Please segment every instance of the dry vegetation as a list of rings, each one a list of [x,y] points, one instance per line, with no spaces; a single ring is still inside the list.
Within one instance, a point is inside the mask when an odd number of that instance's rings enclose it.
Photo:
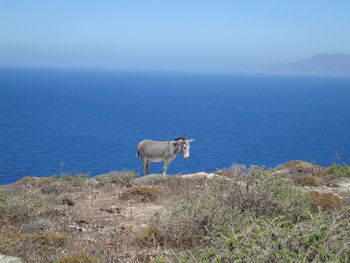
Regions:
[[[294,181],[296,185],[305,186],[316,187],[320,186],[320,184],[317,179],[313,176],[309,175],[299,175]]]
[[[325,168],[299,161],[293,161],[277,168],[268,170],[261,167],[236,166],[215,173],[221,175],[210,180],[204,176],[172,176],[152,175],[136,179],[136,174],[128,171],[110,173],[91,178],[83,173],[73,177],[68,174],[43,178],[26,177],[12,185],[0,186],[0,253],[20,257],[26,262],[45,263],[84,262],[88,263],[113,262],[306,262],[350,262],[350,192],[341,187],[327,187],[339,184],[348,170],[346,166]]]
[[[141,202],[147,202],[154,201],[158,198],[160,194],[160,190],[154,187],[135,186],[135,187],[126,188],[121,191],[120,198],[124,200],[133,200]]]

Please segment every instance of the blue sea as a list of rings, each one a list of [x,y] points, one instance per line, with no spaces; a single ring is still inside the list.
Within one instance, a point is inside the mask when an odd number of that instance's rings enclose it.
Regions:
[[[136,156],[137,143],[146,138],[156,140],[169,140],[184,135],[197,140],[191,144],[191,156],[186,162],[180,155],[169,165],[168,174],[190,173],[201,171],[211,172],[221,168],[228,168],[234,163],[249,165],[262,165],[273,167],[294,159],[304,160],[325,166],[335,163],[350,163],[350,77],[294,76],[246,74],[138,72],[48,69],[0,68],[0,184],[11,183],[25,176],[47,176],[64,173],[89,173],[93,176],[115,170],[133,170],[141,174],[141,162]],[[151,173],[162,173],[162,163],[151,163]]]

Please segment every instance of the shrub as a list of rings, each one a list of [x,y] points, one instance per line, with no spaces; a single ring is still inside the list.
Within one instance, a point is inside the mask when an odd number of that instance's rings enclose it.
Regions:
[[[103,186],[107,184],[114,184],[118,186],[131,187],[134,181],[137,176],[137,173],[132,171],[125,170],[121,172],[111,172],[108,174],[101,175],[95,178],[100,182],[99,186]]]
[[[149,227],[145,229],[140,233],[136,236],[136,243],[141,246],[155,246],[153,247],[162,246],[163,244],[163,242],[164,238],[160,232],[160,231],[152,227]]]
[[[308,195],[303,193],[290,183],[280,176],[275,175],[258,167],[252,167],[245,176],[245,181],[237,181],[242,179],[241,175],[229,179],[231,180],[209,180],[206,187],[203,189],[191,192],[170,207],[168,211],[160,216],[155,216],[149,225],[161,236],[165,246],[188,249],[206,246],[211,244],[217,240],[218,236],[232,228],[232,222],[237,222],[237,227],[248,218],[255,220],[260,218],[273,217],[282,215],[292,222],[300,222],[305,216],[305,211],[309,211],[309,200]]]
[[[125,170],[119,173],[113,172],[112,171],[111,182],[120,186],[125,186],[130,187],[135,179],[135,178],[137,175],[137,173],[130,171]]]
[[[52,249],[57,249],[63,247],[66,243],[68,239],[64,233],[56,232],[48,232],[40,231],[35,233],[29,234],[21,234],[9,237],[4,238],[0,238],[0,253],[22,257],[24,258],[37,256],[38,257],[51,257]]]
[[[245,174],[248,170],[247,170],[246,166],[237,164],[233,164],[229,169],[224,169],[216,171],[215,174],[222,176],[227,177],[237,176]]]
[[[65,187],[65,186],[62,182],[58,181],[53,183],[48,184],[44,184],[41,188],[41,193],[46,194],[60,194],[67,191],[67,187]]]
[[[51,180],[53,178],[47,177],[23,177],[23,178],[17,181],[16,184],[25,184],[38,185],[43,184]]]
[[[221,195],[221,192],[215,192],[208,189],[202,192],[192,192],[171,206],[168,211],[160,216],[159,214],[155,215],[149,224],[153,232],[157,233],[157,237],[160,237],[165,246],[177,248],[187,249],[210,243],[216,232],[219,232],[226,227],[226,223],[230,221],[234,218],[234,213],[227,210],[227,207],[220,202],[220,198],[217,194]]]
[[[146,187],[136,186],[138,187],[133,187],[124,189],[120,194],[120,198],[123,199],[127,200],[132,199],[143,202],[147,202],[156,200],[159,196],[160,194],[160,190],[156,188],[152,187]]]
[[[66,174],[62,174],[60,177],[63,182],[67,182],[71,185],[69,186],[78,187],[83,186],[85,182],[89,177],[90,176],[89,174],[81,173],[76,174],[76,176],[72,175],[69,173],[64,173]]]
[[[305,186],[316,187],[320,186],[320,185],[318,181],[315,177],[308,175],[300,175],[302,176],[298,176],[294,181],[294,183],[301,186]]]
[[[14,220],[19,221],[28,217],[29,214],[37,209],[42,206],[43,202],[38,196],[32,195],[32,196],[25,194],[27,193],[18,192],[16,196],[7,195],[3,194],[2,201],[0,201],[0,220],[3,219]]]
[[[295,224],[288,218],[281,216],[257,219],[253,217],[246,217],[239,221],[232,221],[231,226],[226,232],[219,234],[216,242],[213,242],[209,248],[202,248],[196,251],[189,251],[179,262],[200,262],[204,263],[215,262],[225,263],[236,262],[322,262],[349,262],[350,258],[350,240],[348,233],[349,221],[345,220],[335,221],[330,217],[323,214],[309,214],[309,218]]]
[[[90,173],[77,173],[76,177],[82,179],[87,179],[91,177]]]
[[[66,181],[73,182],[76,178],[69,173],[65,173],[60,176],[61,179]]]
[[[66,257],[55,260],[53,263],[101,263],[101,260],[94,256],[92,256],[85,254],[81,253],[79,254],[75,254],[67,256]]]
[[[205,178],[197,176],[193,176],[189,178],[185,178],[181,176],[167,176],[155,174],[153,175],[149,175],[142,177],[136,179],[134,183],[136,185],[140,185],[150,187],[155,187],[161,190],[163,199],[168,200],[172,198],[178,199],[182,196],[187,195],[188,193],[202,189],[209,183]]]
[[[327,175],[327,171],[326,168],[309,163],[304,161],[294,160],[295,161],[290,161],[280,166],[280,168],[289,170],[288,171],[288,177],[290,177],[294,179],[298,176],[302,175],[306,175],[318,177],[323,177]]]
[[[324,193],[313,191],[311,194],[312,206],[313,210],[318,211],[319,209],[322,210],[336,210],[340,208],[342,202],[341,198],[334,194],[330,193]]]
[[[327,168],[327,172],[329,173],[331,177],[335,179],[345,177],[350,177],[350,165],[343,164],[343,165],[334,164]]]
[[[4,194],[0,192],[0,204],[5,202],[6,199]]]
[[[227,183],[228,186],[224,196],[224,203],[233,209],[237,209],[243,213],[247,212],[255,214],[257,216],[272,216],[282,214],[297,220],[303,209],[307,209],[308,205],[308,200],[307,196],[297,189],[289,182],[285,180],[282,176],[273,174],[258,167],[251,167],[247,175],[245,181],[239,181],[235,178]]]
[[[22,226],[21,232],[24,233],[33,233],[40,230],[44,230],[47,231],[52,229],[55,227],[55,223],[52,221],[48,219],[43,218],[39,218],[39,219],[33,221],[29,223]]]
[[[333,229],[332,222],[321,216],[312,217],[309,221],[304,221],[298,224],[294,224],[288,219],[282,216],[257,220],[243,227],[241,230],[235,229],[238,233],[231,232],[228,236],[224,237],[223,242],[231,253],[228,253],[230,260],[239,260],[251,262],[257,261],[280,262],[303,262],[307,261],[326,262],[337,260],[337,256],[334,252],[333,242],[345,249],[346,248],[342,242],[334,242],[329,234]],[[345,251],[342,256],[346,256]],[[344,236],[345,232],[340,233]]]

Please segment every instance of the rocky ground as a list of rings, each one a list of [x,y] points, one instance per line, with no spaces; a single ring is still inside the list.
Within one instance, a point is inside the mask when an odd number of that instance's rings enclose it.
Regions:
[[[72,176],[68,174],[43,178],[31,178],[27,177],[11,185],[0,186],[0,253],[21,258],[23,262],[161,262],[167,262],[162,260],[176,261],[173,253],[180,254],[156,239],[150,229],[153,219],[158,216],[164,216],[174,204],[181,204],[194,192],[203,193],[215,182],[219,182],[222,186],[233,179],[243,187],[246,187],[246,168],[242,166],[237,166],[211,173],[200,172],[195,174],[189,174],[173,176],[151,175],[135,179],[135,174],[131,172],[113,172],[91,178],[83,174]],[[301,191],[328,193],[338,198],[337,204],[350,205],[350,178],[332,178],[325,168],[299,161],[293,161],[274,169],[264,171],[270,174],[279,175],[294,183]]]

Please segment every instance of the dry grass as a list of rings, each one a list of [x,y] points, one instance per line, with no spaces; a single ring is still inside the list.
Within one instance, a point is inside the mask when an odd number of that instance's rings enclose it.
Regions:
[[[107,174],[103,174],[96,177],[96,179],[99,183],[98,186],[101,187],[108,185],[114,185],[120,187],[131,187],[137,175],[135,172],[130,171],[126,171],[118,172],[113,171]]]
[[[48,232],[40,231],[35,233],[29,234],[20,234],[14,235],[0,239],[0,253],[8,255],[20,257],[29,259],[30,258],[39,258],[44,261],[48,262],[52,260],[52,254],[58,253],[64,246],[68,245],[69,238],[65,233],[59,232]]]
[[[139,186],[154,187],[161,190],[161,194],[158,198],[158,200],[166,201],[177,200],[187,195],[192,192],[203,191],[208,183],[208,181],[204,178],[198,177],[184,178],[180,176],[173,176],[153,175],[149,175],[149,176],[138,178],[134,182],[134,186]]]
[[[235,177],[243,175],[246,173],[247,173],[248,170],[246,166],[237,164],[233,164],[230,168],[226,169],[222,169],[215,172],[215,174],[225,177]]]
[[[132,199],[141,202],[147,202],[154,201],[159,197],[160,193],[161,193],[159,189],[152,187],[147,187],[137,186],[135,187],[134,187],[123,189],[120,195],[120,198],[124,200],[128,200]]]
[[[144,247],[142,246],[153,247],[158,247],[163,246],[164,239],[162,236],[161,232],[154,228],[150,227],[148,227],[136,235],[135,240],[135,241],[139,246]]]
[[[301,175],[309,175],[318,177],[322,177],[327,176],[327,169],[323,167],[313,164],[304,161],[294,160],[286,163],[280,166],[280,169],[286,169],[288,170],[290,175],[294,177]]]
[[[334,176],[334,171],[337,166],[323,167],[303,161],[293,160],[295,161],[290,161],[278,167],[277,170],[282,174],[284,174],[286,178],[300,186],[307,186],[318,187],[322,185],[324,186],[335,187],[338,185],[336,180],[340,177]]]
[[[340,209],[342,202],[341,198],[338,196],[334,194],[330,193],[324,193],[313,191],[311,194],[312,206],[313,210],[317,211],[320,210],[324,211],[325,210],[336,210]]]
[[[24,184],[39,185],[48,182],[48,181],[53,179],[54,178],[46,177],[23,177],[23,178],[17,181],[16,184]]]
[[[101,263],[102,261],[98,258],[97,257],[85,254],[75,254],[67,256],[56,260],[52,263]]]
[[[320,186],[320,184],[316,178],[312,176],[308,175],[300,175],[295,179],[294,183],[298,185],[303,186],[316,187]]]

